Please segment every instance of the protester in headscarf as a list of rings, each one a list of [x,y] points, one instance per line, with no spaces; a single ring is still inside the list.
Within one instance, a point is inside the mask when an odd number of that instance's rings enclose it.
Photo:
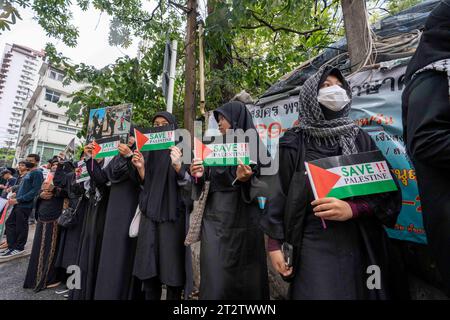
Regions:
[[[167,291],[166,300],[180,300],[182,296],[182,290],[185,285],[186,279],[190,279],[185,267],[185,256],[188,249],[184,247],[186,211],[181,195],[180,185],[186,177],[184,168],[181,164],[181,153],[178,148],[173,147],[169,150],[148,151],[143,154],[136,150],[132,160],[133,165],[136,169],[137,178],[142,185],[139,201],[139,206],[142,213],[139,228],[133,274],[142,281],[146,300],[161,300],[162,285],[166,285]],[[153,127],[160,127],[171,126],[176,129],[177,125],[175,117],[170,112],[158,112],[152,119]]]
[[[403,132],[408,154],[415,167],[424,223],[428,244],[442,277],[445,291],[450,297],[450,190],[448,184],[450,177],[450,102],[449,98],[450,88],[450,0],[444,0],[430,13],[418,47],[407,68],[406,75],[407,84],[402,97],[402,108]]]
[[[37,292],[43,289],[55,287],[60,284],[61,276],[55,267],[55,258],[57,250],[59,235],[59,227],[57,221],[62,212],[64,200],[66,194],[64,190],[54,185],[52,181],[48,180],[43,183],[39,196],[35,205],[36,217],[37,222],[31,254],[23,287],[32,289]],[[54,174],[58,165],[58,159],[53,159],[50,164],[50,173]]]
[[[71,290],[69,297],[75,300],[90,300],[94,299],[97,275],[100,256],[100,251],[102,246],[103,234],[107,212],[106,211],[109,198],[110,188],[110,183],[107,177],[101,169],[105,169],[112,158],[97,159],[93,159],[92,155],[93,145],[90,143],[84,147],[86,167],[90,177],[90,180],[84,182],[84,186],[89,201],[83,225],[80,241],[78,256],[76,265],[79,266],[81,273],[81,288]]]
[[[273,176],[270,185],[273,192],[268,201],[268,210],[260,224],[270,237],[268,249],[273,266],[285,279],[291,282],[289,297],[293,299],[386,299],[391,298],[391,278],[387,235],[383,226],[394,227],[401,207],[401,195],[399,191],[358,197],[342,200],[334,198],[323,198],[315,200],[305,169],[304,162],[323,158],[379,150],[371,138],[348,117],[351,104],[351,91],[347,82],[338,69],[323,66],[319,71],[304,82],[300,89],[300,101],[299,126],[287,131],[280,140],[278,153],[279,171],[277,175]],[[369,290],[366,284],[369,276],[366,272],[369,265],[377,265],[381,270],[381,289]],[[282,241],[293,246],[293,266],[287,265],[281,249]]]
[[[261,213],[256,202],[248,196],[251,183],[258,178],[258,172],[253,171],[249,165],[206,167],[196,159],[190,168],[191,174],[194,178],[194,185],[196,189],[201,190],[206,180],[210,182],[209,192],[204,212],[201,233],[200,268],[200,299],[211,300],[248,299],[268,299],[269,295],[266,258],[264,244],[264,237],[258,222]],[[255,130],[251,115],[243,103],[235,101],[224,104],[213,112],[222,135],[226,135],[228,130]]]
[[[67,268],[72,265],[76,265],[78,260],[78,253],[81,240],[81,235],[85,216],[89,202],[83,182],[77,182],[77,176],[76,171],[78,162],[65,161],[59,164],[58,168],[55,173],[54,183],[66,191],[68,201],[66,210],[73,210],[74,215],[70,222],[64,226],[60,226],[60,236],[58,250],[55,260],[55,266],[63,270],[65,275],[68,276],[66,272]],[[60,290],[56,293],[65,294],[69,290]],[[84,161],[84,151],[80,156],[80,161]]]

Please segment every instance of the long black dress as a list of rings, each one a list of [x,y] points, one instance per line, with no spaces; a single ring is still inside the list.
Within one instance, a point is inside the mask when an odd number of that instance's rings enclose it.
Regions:
[[[186,177],[184,167],[178,174],[171,165],[170,150],[145,152],[145,178],[142,182],[135,169],[134,178],[142,184],[142,189],[139,200],[139,206],[142,212],[137,243],[133,274],[143,282],[146,298],[150,300],[161,299],[161,284],[165,284],[167,288],[167,299],[181,299],[181,291],[187,280],[191,278],[186,269],[186,253],[191,249],[184,247],[184,241],[186,234],[186,208],[181,195],[181,185]],[[176,118],[168,112],[159,112],[154,116],[152,123],[156,117],[163,117],[176,128]]]
[[[124,300],[132,297],[130,295],[133,282],[132,275],[134,256],[135,256],[136,240],[129,237],[129,228],[137,207],[140,190],[139,186],[129,175],[129,160],[121,156],[115,156],[103,171],[111,183],[110,192],[102,244],[97,278],[95,292],[95,299],[116,300]]]
[[[319,145],[313,140],[306,144],[300,130],[289,130],[280,141],[279,158],[279,175],[270,178],[273,193],[268,202],[267,212],[261,222],[263,229],[273,239],[285,240],[295,246],[294,276],[290,288],[290,299],[387,299],[392,297],[391,286],[393,268],[389,260],[388,237],[382,225],[391,227],[395,224],[401,205],[401,195],[400,191],[353,198],[361,200],[370,208],[369,214],[342,222],[326,220],[327,229],[323,228],[321,220],[315,216],[310,204],[314,199],[311,188],[304,172],[295,174],[302,162],[343,154],[338,145],[328,145],[324,142]],[[378,265],[381,270],[381,290],[368,290],[366,283],[369,276],[366,272],[368,265]],[[378,150],[371,138],[361,129],[355,141],[358,152]],[[291,210],[291,219],[287,218],[287,210]],[[293,198],[288,197],[289,193],[299,194]],[[301,154],[303,147],[306,153]]]
[[[69,207],[76,211],[75,213],[76,217],[76,221],[74,225],[68,228],[60,227],[60,238],[58,247],[58,251],[56,259],[55,266],[60,268],[67,269],[68,267],[77,263],[78,256],[78,252],[84,219],[88,204],[88,199],[85,195],[84,183],[77,183],[74,171],[66,173],[62,169],[58,168],[54,179],[55,181],[58,177],[58,173],[61,175],[60,182],[61,187],[66,191],[69,201]]]
[[[450,295],[450,192],[449,184],[450,178],[449,170],[450,166],[450,147],[449,140],[450,118],[449,88],[446,76],[442,73],[433,71],[426,71],[416,77],[406,88],[403,97],[404,108],[409,107],[406,131],[405,130],[407,148],[415,167],[423,214],[424,225],[427,235],[428,244],[435,259],[448,295]]]
[[[229,166],[210,169],[206,178],[216,182],[214,188],[210,189],[204,213],[201,234],[200,267],[201,278],[200,283],[200,300],[228,300],[237,299],[260,300],[269,298],[266,258],[264,246],[264,237],[258,222],[261,214],[259,208],[253,203],[246,201],[244,186],[229,187],[233,181]],[[201,189],[201,181],[196,187]]]
[[[107,185],[108,181],[102,172],[102,166],[90,158],[86,163],[87,168],[91,178],[89,181],[90,186],[88,194],[89,200],[80,240],[81,240],[78,252],[78,259],[77,263],[81,272],[81,289],[71,289],[70,298],[74,300],[92,300],[94,297],[98,267],[100,257],[106,213],[107,206],[109,197],[110,187]]]
[[[249,189],[252,182],[258,179],[256,173],[247,183],[232,183],[236,178],[236,166],[225,166],[223,167],[212,167],[205,171],[206,177],[210,182],[210,189],[204,213],[201,234],[200,269],[200,299],[209,300],[224,300],[239,299],[256,300],[269,299],[268,275],[263,233],[259,226],[259,220],[261,212],[256,203],[249,198]],[[225,117],[230,124],[232,129],[241,129],[245,131],[254,128],[251,117],[244,104],[237,102],[230,102],[215,110],[216,120],[219,114]],[[202,188],[203,178],[196,186],[197,190]]]
[[[450,176],[450,141],[449,137],[450,129],[449,81],[448,73],[431,70],[423,71],[411,80],[414,74],[431,63],[445,59],[450,59],[450,0],[444,0],[431,13],[426,23],[418,48],[407,69],[406,78],[409,82],[404,90],[402,98],[402,109],[403,131],[408,153],[412,160],[415,168],[423,215],[424,225],[427,236],[428,245],[443,279],[444,284],[447,295],[450,296],[450,190],[449,186]]]
[[[55,187],[53,198],[46,200],[39,198],[36,204],[37,218],[37,222],[31,255],[23,287],[26,288],[32,288],[36,292],[45,289],[48,285],[53,284],[60,280],[57,270],[55,266],[59,234],[59,228],[57,220],[61,213],[63,208],[64,199],[66,195],[65,191]]]

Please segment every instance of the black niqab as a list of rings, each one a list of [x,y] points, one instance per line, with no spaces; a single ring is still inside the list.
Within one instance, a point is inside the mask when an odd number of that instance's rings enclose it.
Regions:
[[[236,130],[237,129],[241,129],[245,131],[249,129],[255,129],[251,115],[246,108],[244,103],[237,101],[232,101],[225,104],[218,108],[214,112],[214,116],[217,122],[219,122],[218,118],[220,113],[230,124],[232,129]]]
[[[176,173],[171,164],[170,150],[159,150],[157,151],[151,151],[144,153],[145,163],[145,171],[144,190],[141,194],[139,203],[141,211],[154,222],[175,221],[178,217],[177,209],[178,201],[178,189]],[[158,117],[163,117],[172,125],[177,129],[177,124],[175,116],[168,112],[164,111],[158,113],[152,118],[152,123]]]

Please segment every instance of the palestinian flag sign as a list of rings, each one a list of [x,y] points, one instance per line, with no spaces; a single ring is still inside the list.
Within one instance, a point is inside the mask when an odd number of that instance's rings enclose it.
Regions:
[[[92,154],[94,158],[94,159],[98,159],[113,156],[115,156],[119,154],[118,147],[120,143],[120,137],[118,136],[112,136],[114,137],[105,138],[96,140],[92,142],[93,146],[93,149]]]
[[[197,159],[203,159],[203,166],[238,166],[241,162],[246,165],[250,165],[250,161],[249,148],[248,143],[244,143],[204,144],[199,140],[195,137],[194,146],[194,154]]]
[[[388,166],[380,151],[374,151],[345,156],[338,156],[305,162],[309,180],[313,190],[315,198],[318,199],[325,197],[334,197],[339,199],[343,199],[355,196],[367,195],[392,191],[396,191],[397,187],[392,177]]]
[[[169,125],[161,127],[155,127],[143,130],[134,129],[135,133],[136,145],[137,150],[142,151],[149,151],[164,150],[176,145],[175,144],[175,131],[173,125]]]

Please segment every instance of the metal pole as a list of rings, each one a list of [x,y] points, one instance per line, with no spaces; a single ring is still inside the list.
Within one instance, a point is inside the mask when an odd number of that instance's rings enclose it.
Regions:
[[[169,78],[169,82],[167,100],[167,111],[171,113],[172,113],[173,107],[174,84],[175,80],[176,65],[177,51],[177,40],[173,40],[171,46],[171,58],[170,63]]]
[[[203,26],[202,22],[199,26],[199,76],[200,98],[200,110],[202,115],[205,115],[205,89],[204,82],[205,84],[204,71],[204,59],[203,38]]]

